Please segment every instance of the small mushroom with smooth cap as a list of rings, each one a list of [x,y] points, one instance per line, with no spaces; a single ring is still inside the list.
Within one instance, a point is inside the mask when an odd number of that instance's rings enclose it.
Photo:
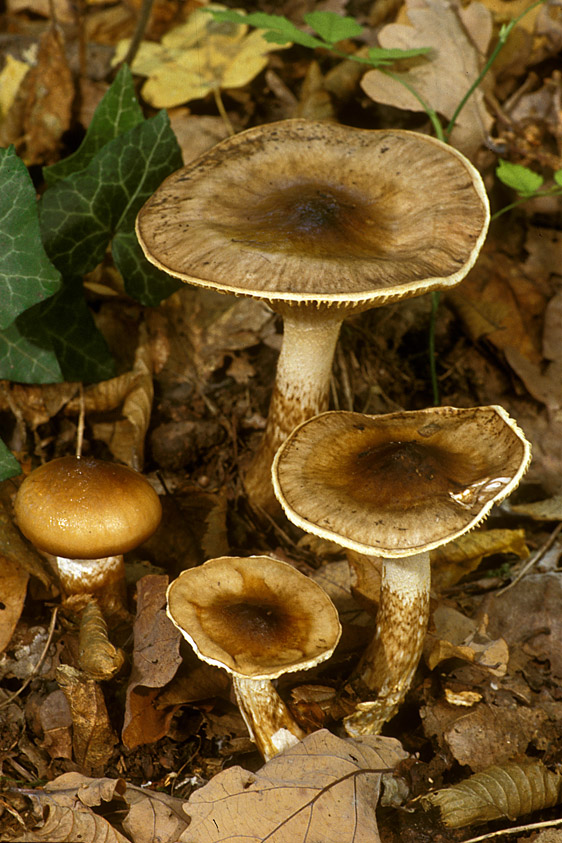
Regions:
[[[482,179],[471,163],[454,148],[428,136],[403,130],[362,130],[341,125],[303,120],[289,120],[253,128],[227,139],[167,178],[142,208],[136,221],[136,232],[146,258],[165,272],[189,283],[266,301],[284,319],[284,336],[265,433],[244,480],[250,500],[273,514],[278,508],[271,485],[270,467],[277,448],[298,423],[327,409],[333,354],[342,322],[346,315],[459,284],[473,265],[486,236],[489,220],[489,205]]]
[[[328,412],[300,424],[279,449],[272,468],[274,490],[288,518],[305,531],[333,541],[365,557],[365,565],[375,556],[382,560],[381,594],[375,634],[351,681],[362,696],[376,692],[376,698],[362,703],[344,722],[349,735],[377,734],[405,697],[419,661],[429,615],[430,573],[430,550],[455,539],[482,522],[494,504],[502,500],[516,488],[530,461],[530,446],[518,426],[499,405],[466,409],[444,407],[374,416],[342,411]]]
[[[160,523],[162,511],[159,497],[147,480],[139,473],[125,466],[91,458],[69,456],[52,460],[31,472],[19,488],[15,502],[15,513],[20,531],[38,548],[52,557],[65,595],[93,594],[107,611],[119,611],[125,607],[125,574],[123,553],[130,551],[149,537]]]
[[[329,658],[338,642],[341,632],[337,611],[326,593],[313,581],[286,563],[264,556],[245,557],[221,557],[207,561],[201,566],[184,571],[170,584],[167,594],[167,614],[203,661],[223,668],[231,674],[236,698],[251,737],[266,760],[298,742],[304,735],[271,682],[285,673],[309,669]]]

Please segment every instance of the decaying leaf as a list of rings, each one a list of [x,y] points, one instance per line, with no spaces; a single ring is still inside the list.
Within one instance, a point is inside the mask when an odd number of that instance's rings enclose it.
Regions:
[[[73,749],[76,762],[88,772],[102,769],[112,756],[117,739],[111,726],[103,694],[97,683],[66,663],[57,667],[56,678],[65,695],[70,707],[73,725]]]
[[[432,584],[437,592],[441,592],[455,584],[463,577],[477,569],[484,558],[497,554],[515,554],[520,560],[529,557],[529,551],[525,541],[525,533],[523,529],[512,530],[492,529],[490,530],[477,530],[467,534],[441,547],[431,551]]]
[[[132,65],[133,72],[149,78],[142,88],[142,97],[154,107],[171,107],[204,97],[213,90],[244,87],[266,66],[269,52],[285,48],[289,45],[272,44],[264,39],[260,30],[253,30],[249,35],[247,25],[216,21],[206,10],[200,9],[193,11],[187,22],[174,28],[164,35],[160,44],[143,41]],[[125,56],[129,41],[123,41],[118,44],[113,64],[119,63]],[[217,10],[226,8],[214,3],[210,8]]]
[[[166,592],[168,581],[166,576],[150,575],[142,578],[137,585],[137,616],[134,626],[133,668],[127,689],[126,705],[122,739],[129,749],[144,743],[154,742],[166,734],[176,706],[170,705],[164,709],[156,709],[154,701],[161,689],[173,678],[181,661],[179,653],[180,634],[165,614]]]
[[[520,816],[556,805],[562,800],[562,774],[549,771],[540,760],[534,759],[518,763],[510,762],[500,766],[495,765],[451,787],[439,790],[422,798],[423,807],[435,806],[439,808],[444,825],[453,828],[459,828],[483,823],[497,819],[515,819]]]
[[[8,645],[21,614],[27,591],[28,574],[21,566],[4,555],[0,555],[0,591],[2,606],[0,614],[0,653],[2,653]]]
[[[550,498],[530,503],[517,504],[511,506],[511,511],[516,514],[532,518],[532,519],[542,521],[562,521],[562,492]]]
[[[375,69],[364,75],[361,84],[367,95],[377,102],[414,111],[423,111],[422,104],[395,77],[401,78],[414,88],[430,107],[449,120],[474,79],[478,77],[487,45],[492,33],[492,19],[490,14],[480,3],[472,2],[467,9],[460,9],[448,0],[425,0],[421,3],[407,0],[406,7],[411,26],[389,24],[381,29],[378,36],[380,45],[384,48],[408,49],[426,47],[433,48],[429,56],[415,61],[407,71],[393,71],[392,76]],[[450,142],[469,156],[474,156],[490,129],[493,122],[485,107],[483,90],[477,89],[471,96],[458,118]],[[469,31],[476,33],[471,38]]]
[[[341,843],[376,843],[380,840],[377,829],[375,813],[382,773],[392,770],[406,755],[397,740],[380,736],[342,740],[324,729],[310,735],[293,747],[274,758],[255,774],[238,767],[229,768],[216,776],[204,787],[193,794],[184,808],[191,818],[190,826],[180,839],[184,843],[215,843],[235,838],[240,843],[258,843],[267,839],[268,843],[310,843],[334,841]]]
[[[183,801],[163,793],[142,789],[126,783],[123,779],[90,778],[78,773],[66,773],[46,784],[44,790],[23,791],[32,800],[38,816],[45,821],[40,827],[20,837],[9,839],[16,841],[43,841],[53,843],[143,843],[173,843],[188,824],[182,809]],[[110,804],[121,804],[120,823],[127,837],[118,832],[103,815],[105,809],[113,814]]]

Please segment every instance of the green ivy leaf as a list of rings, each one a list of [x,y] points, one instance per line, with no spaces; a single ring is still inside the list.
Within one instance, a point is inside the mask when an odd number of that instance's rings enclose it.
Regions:
[[[160,270],[146,260],[134,231],[125,231],[117,233],[112,242],[112,252],[113,258],[124,279],[127,293],[144,305],[156,306],[178,289],[183,286],[182,282]]]
[[[0,333],[0,378],[23,383],[54,383],[63,381],[63,375],[49,334],[41,318],[41,311],[46,303],[42,303],[26,310],[9,326]]]
[[[8,479],[21,473],[21,468],[19,463],[11,452],[4,443],[0,439],[0,481]]]
[[[397,48],[379,48],[375,47],[370,49],[368,53],[369,59],[369,63],[376,67],[386,66],[391,64],[396,61],[406,59],[418,57],[425,55],[431,51],[431,47],[419,48],[404,50]]]
[[[85,169],[97,153],[109,142],[133,128],[144,120],[141,108],[136,97],[131,71],[128,66],[123,65],[117,74],[112,84],[100,102],[95,111],[83,141],[76,151],[63,160],[43,169],[43,175],[48,186],[59,181]]]
[[[60,286],[60,274],[50,262],[41,242],[37,211],[36,192],[23,161],[17,157],[14,148],[0,149],[0,183],[2,187],[0,194],[0,328],[7,328],[20,313],[55,293]]]
[[[95,382],[113,377],[115,373],[115,364],[104,338],[97,328],[83,294],[81,278],[75,278],[72,283],[66,283],[65,289],[43,305],[40,317],[40,321],[48,335],[57,356],[64,380],[73,381]]]
[[[327,46],[324,42],[301,30],[283,16],[274,15],[258,12],[245,15],[231,10],[220,11],[210,9],[206,10],[217,20],[250,25],[264,30],[263,37],[267,42],[281,44],[294,43],[314,49]]]
[[[562,170],[560,170],[555,172],[553,176],[556,183],[558,185],[562,188]]]
[[[342,16],[336,13],[327,11],[316,11],[304,15],[304,19],[307,24],[317,32],[324,41],[330,44],[334,44],[345,39],[358,37],[362,34],[363,29],[354,18]]]
[[[82,276],[100,263],[111,240],[117,232],[133,231],[136,214],[144,202],[168,174],[182,165],[181,153],[166,113],[162,111],[155,117],[140,124],[107,144],[94,157],[86,169],[58,182],[45,192],[40,205],[40,223],[46,250],[53,262],[65,277]]]
[[[522,196],[528,197],[536,193],[542,185],[544,180],[541,176],[523,165],[515,164],[501,159],[496,170],[496,175],[502,183],[518,192]]]

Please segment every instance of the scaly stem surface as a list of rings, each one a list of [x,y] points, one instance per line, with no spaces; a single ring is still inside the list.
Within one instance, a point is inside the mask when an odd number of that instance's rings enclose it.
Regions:
[[[429,614],[430,572],[429,551],[413,556],[384,560],[380,602],[375,635],[362,658],[352,682],[355,687],[376,692],[376,699],[358,705],[355,713],[345,718],[344,725],[349,735],[378,734],[384,724],[394,715],[407,693],[420,658],[427,627]]]
[[[248,678],[233,674],[233,685],[238,705],[251,737],[266,761],[295,744],[305,736],[274,687],[270,680]]]

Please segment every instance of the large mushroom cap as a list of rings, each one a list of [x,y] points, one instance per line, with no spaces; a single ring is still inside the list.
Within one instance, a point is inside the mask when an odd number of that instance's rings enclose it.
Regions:
[[[505,498],[518,484],[530,461],[530,447],[521,431],[500,406],[490,406],[468,409],[444,407],[374,416],[342,411],[329,412],[315,417],[297,427],[278,451],[273,466],[274,490],[289,518],[306,531],[329,539],[360,553],[388,557],[401,557],[421,553],[456,538],[479,523],[495,503]]]
[[[223,557],[210,560],[201,566],[184,571],[169,587],[167,613],[202,660],[224,668],[234,674],[255,679],[274,679],[286,672],[308,669],[330,657],[338,641],[341,631],[337,612],[328,596],[316,583],[289,565],[268,557],[258,556],[249,558]]]
[[[142,475],[124,466],[90,458],[62,457],[45,464],[33,471],[23,482],[16,497],[15,510],[20,529],[37,548],[57,556],[80,559],[94,559],[125,553],[140,544],[154,532],[161,519],[161,505],[157,494]]]
[[[223,291],[263,298],[271,302],[336,304],[358,309],[458,284],[472,266],[484,241],[489,219],[487,196],[480,175],[465,157],[453,148],[426,135],[400,130],[361,130],[331,123],[290,120],[253,128],[229,138],[166,179],[141,210],[137,219],[137,235],[147,258],[164,271],[187,282],[215,287]]]

